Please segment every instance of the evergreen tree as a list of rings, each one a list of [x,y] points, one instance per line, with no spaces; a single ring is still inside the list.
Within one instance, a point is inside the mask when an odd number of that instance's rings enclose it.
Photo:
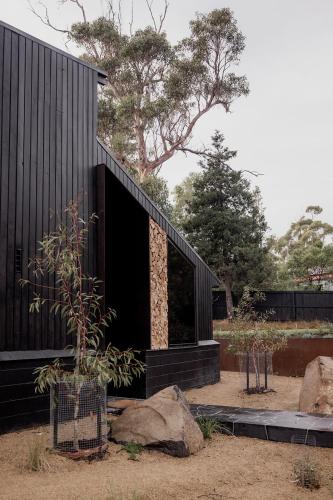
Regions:
[[[192,198],[188,201],[187,215],[183,228],[190,242],[223,282],[226,293],[228,317],[232,317],[233,311],[232,291],[239,292],[246,285],[257,287],[263,286],[268,280],[270,273],[270,258],[264,239],[267,226],[261,204],[259,188],[252,189],[249,181],[243,177],[243,173],[230,168],[228,162],[237,154],[224,146],[224,139],[222,133],[216,132],[212,138],[212,148],[200,163],[203,172],[194,180]]]

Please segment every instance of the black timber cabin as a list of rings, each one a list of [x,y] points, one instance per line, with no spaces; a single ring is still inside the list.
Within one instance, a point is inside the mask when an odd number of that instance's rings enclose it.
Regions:
[[[146,365],[145,374],[131,386],[128,396],[147,397],[168,385],[177,384],[183,389],[214,383],[219,380],[219,346],[212,338],[212,287],[219,283],[208,267],[97,138],[97,86],[105,84],[106,74],[74,57],[0,21],[0,332],[0,431],[26,423],[47,421],[49,411],[49,396],[35,393],[33,370],[57,357],[66,358],[68,352],[63,349],[69,343],[63,325],[45,309],[39,314],[28,314],[33,292],[27,288],[21,288],[17,280],[29,276],[28,260],[36,254],[41,237],[55,228],[55,217],[50,218],[50,211],[61,213],[71,199],[82,199],[82,217],[86,219],[93,211],[99,215],[95,234],[89,239],[86,263],[88,271],[103,280],[105,299],[117,312],[117,318],[106,337],[116,346],[139,349]]]

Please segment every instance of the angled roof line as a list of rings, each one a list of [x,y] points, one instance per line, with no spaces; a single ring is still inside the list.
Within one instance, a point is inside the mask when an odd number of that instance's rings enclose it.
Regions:
[[[50,44],[27,33],[0,20],[0,26],[26,38],[32,41],[42,45],[47,48],[74,61],[95,71],[98,73],[99,83],[103,84],[105,79],[107,78],[107,74],[102,70],[98,68],[93,65],[88,63],[81,59],[68,53],[63,50],[51,45]]]
[[[158,206],[151,199],[141,187],[132,177],[128,172],[126,168],[117,160],[112,152],[105,145],[97,136],[97,141],[100,146],[110,157],[115,164],[132,184],[135,186],[141,195],[148,203],[152,207],[157,211],[165,222],[166,226],[174,232],[177,236],[186,246],[191,252],[201,263],[208,270],[212,277],[216,285],[221,285],[219,280],[210,268],[193,248],[179,232],[162,212]],[[136,200],[141,204],[140,200]],[[172,239],[170,235],[171,234],[167,235]]]

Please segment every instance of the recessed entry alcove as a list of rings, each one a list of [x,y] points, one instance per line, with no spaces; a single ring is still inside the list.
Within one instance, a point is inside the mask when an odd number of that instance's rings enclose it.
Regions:
[[[146,364],[146,373],[129,388],[123,388],[118,391],[110,389],[113,394],[140,397],[147,397],[162,388],[172,384],[177,384],[184,388],[199,386],[219,380],[217,344],[211,338],[211,285],[205,284],[205,278],[211,280],[210,275],[200,273],[201,269],[177,243],[175,237],[179,238],[180,243],[184,241],[168,223],[154,205],[126,173],[116,163],[101,145],[101,160],[110,160],[109,168],[105,162],[96,168],[97,189],[99,265],[98,273],[105,283],[105,305],[115,309],[117,315],[110,330],[106,334],[106,340],[121,348],[131,347],[140,350],[142,358]]]

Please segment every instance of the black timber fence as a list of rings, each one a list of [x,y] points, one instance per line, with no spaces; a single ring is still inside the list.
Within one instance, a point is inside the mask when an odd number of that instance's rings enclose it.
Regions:
[[[274,311],[271,318],[272,321],[310,321],[317,320],[333,322],[333,291],[320,292],[312,291],[264,291],[266,300],[255,305],[255,309],[259,312]],[[213,320],[221,320],[227,318],[225,291],[213,291]],[[234,305],[237,305],[238,298],[234,296]]]

